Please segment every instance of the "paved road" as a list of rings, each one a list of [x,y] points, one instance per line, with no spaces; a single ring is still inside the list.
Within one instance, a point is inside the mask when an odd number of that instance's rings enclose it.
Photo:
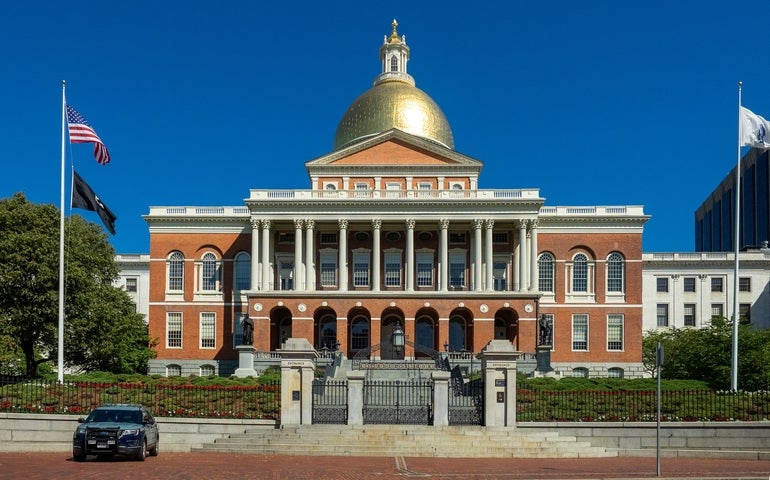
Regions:
[[[707,479],[770,479],[770,460],[744,460],[661,458],[661,477],[656,476],[656,458],[621,457],[589,459],[481,459],[390,457],[331,457],[206,453],[162,453],[157,457],[150,457],[144,462],[121,459],[97,459],[90,457],[86,463],[75,463],[67,453],[0,453],[0,479],[49,480],[84,480],[110,478],[119,479],[211,480],[267,479],[274,480],[384,480],[414,478],[457,480],[578,479],[700,478]]]

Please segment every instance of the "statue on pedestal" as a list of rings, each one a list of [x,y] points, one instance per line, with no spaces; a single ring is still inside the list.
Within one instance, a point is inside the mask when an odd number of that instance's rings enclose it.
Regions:
[[[253,342],[253,336],[254,324],[252,319],[248,316],[243,319],[242,324],[242,329],[243,333],[242,338],[242,344],[247,345],[251,345]]]
[[[552,325],[550,320],[544,314],[540,316],[539,322],[540,334],[539,345],[552,345]]]

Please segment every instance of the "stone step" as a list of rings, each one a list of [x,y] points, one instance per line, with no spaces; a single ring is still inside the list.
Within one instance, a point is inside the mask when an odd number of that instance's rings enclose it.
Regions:
[[[256,430],[227,436],[193,451],[206,451],[275,454],[315,455],[388,456],[480,457],[558,458],[599,457],[617,456],[616,452],[604,448],[591,446],[589,442],[579,441],[573,436],[561,436],[554,432],[521,433],[513,429],[466,426],[450,427],[424,427],[407,425],[367,426],[314,425],[267,430]]]

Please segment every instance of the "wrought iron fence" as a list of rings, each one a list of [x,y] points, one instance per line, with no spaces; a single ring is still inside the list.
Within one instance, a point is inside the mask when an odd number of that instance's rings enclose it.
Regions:
[[[55,383],[39,381],[28,381],[0,386],[0,412],[86,414],[99,405],[110,403],[129,403],[142,404],[150,408],[157,416],[168,417],[279,419],[280,415],[280,382],[274,382],[249,386],[192,385],[187,384],[162,385],[139,383],[103,383],[85,382]]]
[[[482,381],[480,379],[464,383],[460,380],[459,382],[449,381],[449,388],[448,411],[450,425],[479,425],[483,424],[483,394],[484,386]]]
[[[657,416],[657,391],[555,391],[517,390],[517,421],[625,421],[630,422],[655,421]],[[755,421],[770,420],[770,392],[723,392],[711,390],[672,390],[661,392],[661,421]]]

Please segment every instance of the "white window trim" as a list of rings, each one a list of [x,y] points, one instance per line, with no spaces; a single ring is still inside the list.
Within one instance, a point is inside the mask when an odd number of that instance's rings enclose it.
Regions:
[[[167,349],[181,350],[184,346],[184,327],[183,314],[180,312],[167,312],[166,314],[165,337],[166,341],[165,342]],[[180,340],[179,338],[180,346],[170,346],[170,323],[172,314],[174,316],[174,320],[176,320],[178,315],[179,325],[179,332]]]
[[[371,250],[362,248],[352,250],[353,276],[353,288],[366,288],[371,286],[372,280]],[[366,284],[358,285],[356,283],[356,263],[366,263],[367,268],[366,277]],[[363,259],[365,262],[360,261]]]
[[[216,316],[216,312],[200,312],[199,317],[199,349],[208,350],[216,349],[217,347],[216,342],[217,344],[216,322],[217,324]],[[210,346],[204,346],[204,322],[208,322],[213,320],[212,325],[211,325],[213,329],[212,334],[214,345],[209,347]],[[210,339],[207,336],[206,339]]]
[[[572,314],[571,337],[571,347],[572,351],[579,352],[590,352],[590,317],[586,314]],[[585,318],[585,328],[586,339],[585,341],[586,345],[586,349],[574,349],[575,338],[575,332],[576,320],[581,319]]]

